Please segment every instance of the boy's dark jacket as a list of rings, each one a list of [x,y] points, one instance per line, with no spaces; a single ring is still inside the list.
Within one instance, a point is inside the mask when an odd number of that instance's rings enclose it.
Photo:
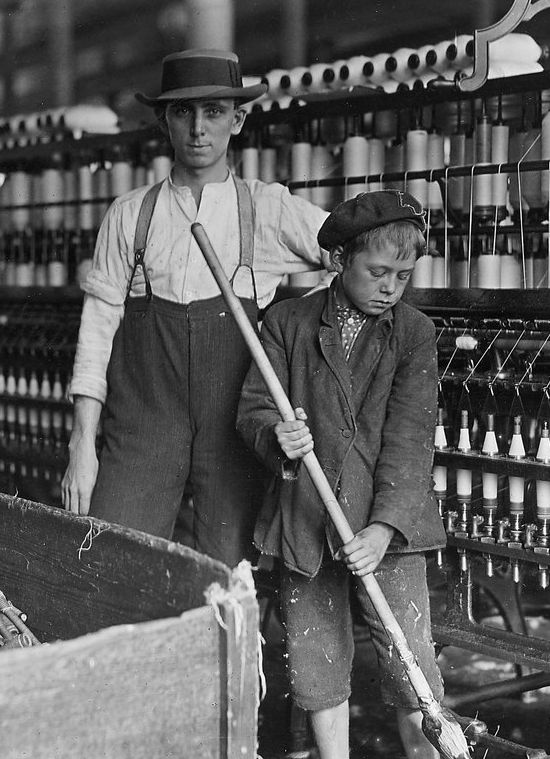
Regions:
[[[445,534],[432,491],[431,477],[437,384],[437,368],[434,325],[428,317],[403,302],[363,327],[356,341],[349,363],[345,359],[336,317],[333,286],[306,297],[286,300],[269,308],[262,325],[262,342],[269,358],[294,408],[303,407],[313,436],[315,452],[355,534],[372,521],[383,521],[398,530],[389,551],[424,551],[445,545]],[[304,466],[298,468],[297,480],[280,477],[286,462],[272,428],[281,419],[254,364],[245,380],[236,424],[245,441],[276,476],[270,486],[256,525],[255,542],[263,553],[280,557],[289,568],[313,577],[319,569],[327,533],[332,544],[337,542],[320,499]]]

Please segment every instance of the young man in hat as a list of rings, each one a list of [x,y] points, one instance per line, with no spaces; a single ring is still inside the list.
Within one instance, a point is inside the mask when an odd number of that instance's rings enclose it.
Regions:
[[[363,620],[369,625],[379,664],[382,699],[397,710],[398,729],[408,758],[429,759],[440,755],[422,734],[419,704],[399,659],[358,578],[373,571],[435,695],[442,698],[442,685],[432,643],[424,553],[445,544],[445,533],[433,497],[431,481],[437,382],[435,332],[431,319],[400,300],[424,244],[424,214],[416,199],[407,193],[390,190],[362,194],[336,207],[319,230],[319,245],[328,249],[337,276],[329,288],[300,299],[288,299],[269,308],[262,325],[261,341],[296,411],[297,421],[282,422],[256,366],[249,368],[238,411],[238,429],[274,476],[255,530],[255,540],[262,553],[279,557],[282,566],[281,599],[286,635],[291,689],[295,702],[309,713],[321,759],[348,759],[348,704],[353,645],[349,590],[354,590]],[[355,535],[351,542],[341,545],[309,476],[299,462],[313,447]]]
[[[277,184],[240,180],[228,170],[227,153],[230,138],[242,130],[245,114],[242,104],[264,94],[265,85],[243,86],[238,57],[229,51],[189,50],[164,58],[160,96],[135,96],[154,110],[173,148],[174,164],[170,176],[154,187],[142,187],[115,200],[100,227],[92,271],[83,285],[85,296],[71,389],[75,402],[75,423],[69,446],[70,462],[62,484],[64,506],[75,513],[88,514],[170,539],[186,486],[192,493],[192,519],[183,538],[191,546],[233,567],[242,557],[254,558],[252,535],[261,481],[259,465],[234,431],[240,389],[250,362],[248,350],[190,231],[192,222],[202,223],[252,321],[271,300],[284,274],[324,268],[316,235],[327,214]],[[103,445],[99,465],[94,444],[104,403],[102,422]]]

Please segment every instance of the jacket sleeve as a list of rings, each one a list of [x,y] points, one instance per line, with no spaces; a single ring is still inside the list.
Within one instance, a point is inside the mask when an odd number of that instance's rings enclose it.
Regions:
[[[437,365],[434,324],[422,320],[408,337],[397,364],[387,407],[387,412],[382,434],[381,447],[374,474],[374,500],[369,521],[379,521],[387,523],[399,531],[409,544],[417,531],[418,519],[425,518],[427,498],[431,498],[433,453],[433,442],[437,397]]]
[[[281,417],[264,380],[253,360],[242,389],[237,418],[237,429],[249,448],[253,450],[268,469],[285,479],[294,479],[297,463],[286,458],[280,447],[273,429]],[[288,395],[289,376],[288,363],[281,328],[275,316],[278,307],[272,307],[265,316],[261,331],[261,341],[270,362],[286,394]]]

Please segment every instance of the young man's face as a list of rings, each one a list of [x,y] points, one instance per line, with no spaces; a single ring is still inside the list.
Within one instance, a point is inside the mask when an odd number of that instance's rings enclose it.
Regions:
[[[198,170],[212,168],[225,163],[229,139],[241,131],[245,116],[244,110],[236,108],[234,99],[213,99],[211,100],[195,100],[170,102],[166,109],[166,123],[177,163],[186,168]]]
[[[415,258],[397,258],[398,248],[389,242],[380,247],[364,249],[355,253],[345,266],[343,262],[341,249],[335,249],[331,254],[332,263],[340,276],[340,286],[337,296],[342,303],[347,305],[346,300],[367,315],[378,316],[396,304],[401,297],[415,266]]]

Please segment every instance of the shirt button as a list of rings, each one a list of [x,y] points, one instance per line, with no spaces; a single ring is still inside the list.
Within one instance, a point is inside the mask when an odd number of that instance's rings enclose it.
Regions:
[[[348,429],[342,429],[341,432],[343,437],[346,438],[347,438],[351,437],[352,433],[352,431]]]

